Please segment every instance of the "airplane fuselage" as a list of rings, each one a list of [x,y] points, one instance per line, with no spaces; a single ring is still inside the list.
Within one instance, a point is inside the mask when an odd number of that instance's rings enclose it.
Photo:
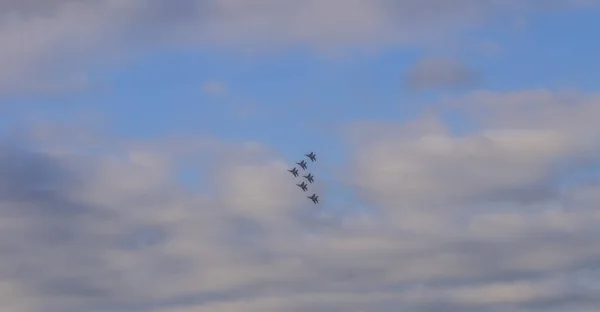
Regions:
[[[306,154],[304,155],[309,158],[312,162],[316,161],[316,154],[315,156],[314,152],[310,152],[312,153]]]
[[[306,176],[302,176],[305,178],[311,183],[315,182],[314,181],[313,178],[314,180],[314,176],[313,176],[310,174]]]
[[[307,191],[307,186],[303,181],[301,184],[297,184],[297,186],[299,186],[303,191]]]

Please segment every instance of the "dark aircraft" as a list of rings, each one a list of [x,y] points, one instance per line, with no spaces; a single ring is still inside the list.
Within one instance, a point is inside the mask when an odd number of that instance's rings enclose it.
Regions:
[[[308,175],[304,176],[303,177],[307,179],[310,183],[313,183],[314,182],[313,178],[314,178],[310,172]]]
[[[308,196],[306,197],[312,200],[314,204],[318,203],[318,196],[315,194],[311,195],[313,196]]]
[[[295,163],[302,167],[303,170],[306,170],[307,169],[307,165],[305,161],[303,159],[301,162]]]
[[[305,182],[300,183],[302,184],[295,184],[298,186],[301,188],[302,188],[303,191],[307,191],[307,186]]]
[[[293,168],[290,170],[287,171],[290,172],[295,176],[293,177],[296,177],[298,176],[298,172],[297,168],[293,167],[295,168]]]
[[[316,161],[316,154],[313,153],[315,152],[311,152],[311,153],[304,155],[306,156],[310,159],[311,159],[312,162]]]

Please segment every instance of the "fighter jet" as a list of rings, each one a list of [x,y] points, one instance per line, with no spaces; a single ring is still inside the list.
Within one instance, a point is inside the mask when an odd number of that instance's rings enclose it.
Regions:
[[[318,196],[315,194],[311,195],[313,196],[308,196],[306,197],[312,200],[314,204],[318,203]]]
[[[315,152],[310,152],[309,154],[305,154],[305,156],[309,158],[312,162],[315,162],[316,160],[316,154],[313,153]]]
[[[313,178],[314,178],[310,172],[308,175],[304,176],[303,177],[307,179],[310,183],[313,183],[314,182]]]
[[[295,184],[298,186],[304,191],[306,192],[307,190],[307,186],[305,182],[300,183],[302,184]]]
[[[301,162],[295,163],[297,164],[301,167],[302,167],[303,170],[306,170],[307,169],[307,165],[305,161],[303,159]]]
[[[298,172],[297,168],[293,167],[295,168],[293,168],[289,170],[286,171],[293,173],[291,174],[295,175],[293,176],[296,177],[298,176]]]

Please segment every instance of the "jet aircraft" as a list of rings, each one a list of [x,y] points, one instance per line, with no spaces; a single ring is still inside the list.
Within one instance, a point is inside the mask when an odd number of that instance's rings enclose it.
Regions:
[[[303,177],[307,179],[310,183],[313,183],[314,182],[313,178],[314,178],[310,172],[308,175],[304,176]]]
[[[307,169],[307,165],[305,161],[303,159],[301,162],[295,163],[297,164],[301,167],[302,167],[303,170],[306,170]]]
[[[305,154],[305,156],[309,158],[312,162],[315,162],[316,160],[316,154],[313,153],[315,152],[310,152],[309,154]]]
[[[297,168],[293,167],[295,168],[293,168],[287,171],[290,172],[295,176],[293,177],[296,177],[298,176],[298,172]]]
[[[318,196],[315,194],[311,195],[313,196],[308,196],[306,197],[312,200],[314,204],[318,203]]]
[[[298,186],[304,191],[306,192],[307,190],[307,184],[304,182],[300,183],[302,184],[295,184]]]

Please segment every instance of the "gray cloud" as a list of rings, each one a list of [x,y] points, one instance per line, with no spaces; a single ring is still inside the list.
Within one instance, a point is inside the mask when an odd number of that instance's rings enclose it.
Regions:
[[[440,39],[455,38],[463,30],[500,14],[516,14],[579,7],[582,1],[568,0],[545,1],[445,0],[362,1],[354,0],[302,1],[261,0],[252,2],[237,0],[187,0],[172,2],[153,0],[121,1],[70,1],[66,0],[30,1],[3,1],[0,5],[0,41],[4,43],[0,49],[0,92],[5,93],[72,89],[76,78],[84,75],[82,69],[90,66],[120,61],[135,54],[140,49],[168,44],[200,46],[206,49],[230,49],[244,52],[271,51],[294,46],[306,46],[323,52],[347,48],[372,48],[391,44],[412,45],[427,45]],[[586,5],[596,5],[598,1],[589,1]]]
[[[417,91],[432,89],[439,89],[467,87],[473,86],[480,83],[482,79],[481,75],[471,69],[465,64],[456,60],[441,58],[428,58],[421,60],[408,70],[405,79],[405,84],[411,89]]]
[[[32,152],[14,145],[1,145],[0,150],[0,218],[2,222],[1,231],[3,235],[11,235],[0,240],[0,251],[3,260],[0,264],[0,281],[6,283],[9,291],[15,291],[18,296],[26,296],[19,300],[11,299],[5,308],[27,311],[34,308],[36,300],[47,300],[52,301],[52,297],[79,296],[83,298],[107,291],[86,283],[86,274],[93,273],[93,267],[98,264],[97,249],[103,242],[90,235],[85,228],[85,223],[90,219],[102,219],[102,214],[92,206],[71,199],[71,195],[79,190],[78,178],[58,159],[41,152]],[[20,289],[27,292],[21,294]]]

